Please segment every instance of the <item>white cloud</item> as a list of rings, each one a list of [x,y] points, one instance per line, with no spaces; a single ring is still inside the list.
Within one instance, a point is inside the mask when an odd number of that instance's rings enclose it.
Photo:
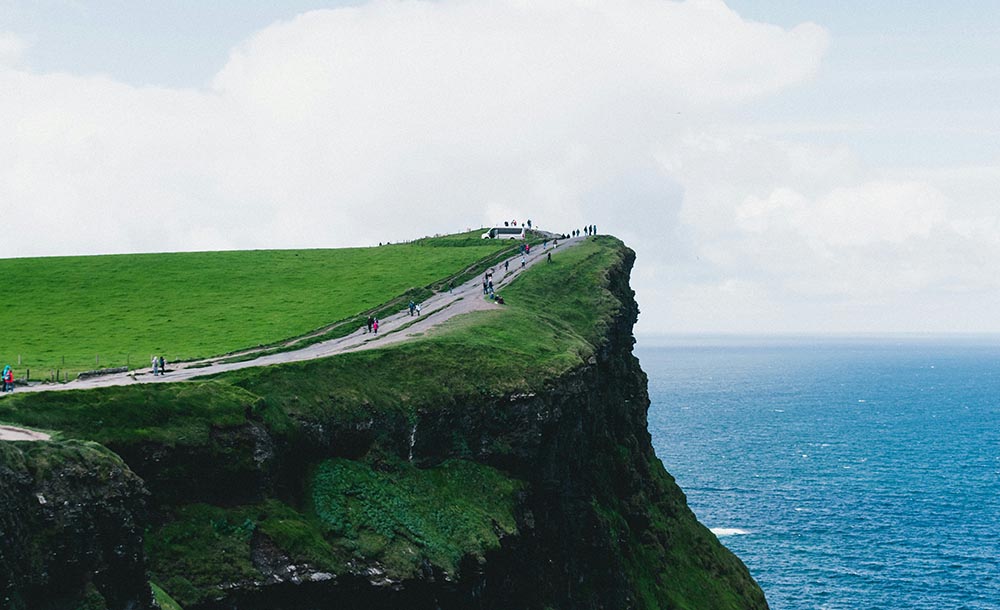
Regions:
[[[102,78],[0,71],[0,137],[11,144],[0,152],[0,198],[21,208],[0,250],[3,256],[216,247],[353,245],[454,230],[495,220],[494,215],[529,217],[557,229],[598,219],[607,202],[586,202],[587,195],[648,162],[654,146],[678,130],[677,112],[695,118],[789,86],[814,73],[827,39],[819,28],[806,24],[791,31],[743,21],[718,1],[633,0],[615,3],[568,0],[546,2],[378,1],[355,8],[311,12],[264,29],[236,48],[208,91],[136,88]]]
[[[690,261],[671,265],[677,288],[659,299],[670,304],[673,322],[660,320],[659,330],[693,328],[739,331],[896,330],[998,330],[1000,325],[982,312],[1000,304],[1000,277],[992,269],[1000,253],[1000,224],[991,190],[998,173],[982,167],[970,174],[979,177],[981,189],[970,188],[969,172],[881,172],[863,165],[844,149],[793,143],[741,134],[737,125],[726,130],[705,132],[685,139],[660,157],[664,169],[677,179],[684,191],[680,214],[684,231],[692,235]],[[638,275],[639,292],[656,290],[656,284]],[[656,331],[656,320],[643,327]]]
[[[27,47],[26,43],[22,38],[11,32],[0,31],[0,67],[5,66],[13,66],[19,63]]]
[[[810,311],[817,299],[828,298],[848,320],[861,320],[865,302],[896,308],[897,299],[923,291],[997,294],[988,266],[998,252],[996,214],[957,195],[946,181],[888,174],[864,167],[846,147],[818,147],[745,132],[733,117],[742,105],[814,77],[829,40],[822,28],[806,23],[790,30],[744,21],[718,0],[527,1],[375,1],[362,6],[306,13],[259,31],[235,48],[206,91],[132,87],[107,78],[32,73],[16,68],[24,49],[20,38],[0,33],[0,197],[5,210],[0,256],[164,250],[361,245],[458,230],[515,216],[558,231],[596,222],[602,231],[617,233],[640,252],[636,281],[647,329],[735,327],[713,321],[747,319],[746,328],[778,328],[790,319],[804,326],[830,314]]]

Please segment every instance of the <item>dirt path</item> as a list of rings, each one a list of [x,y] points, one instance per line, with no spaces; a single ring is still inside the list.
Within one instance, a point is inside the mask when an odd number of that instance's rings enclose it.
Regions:
[[[50,440],[50,435],[43,433],[11,426],[0,425],[0,441],[27,441]]]
[[[421,303],[422,311],[420,316],[411,317],[406,309],[381,320],[378,334],[367,334],[359,329],[344,337],[328,340],[291,351],[265,355],[238,362],[225,362],[225,356],[200,361],[168,365],[167,374],[154,377],[151,369],[141,369],[126,373],[113,374],[72,381],[64,384],[40,384],[18,389],[17,392],[57,391],[149,383],[169,383],[189,380],[197,377],[241,369],[322,358],[342,353],[377,348],[397,343],[424,334],[455,316],[473,311],[495,309],[501,307],[494,302],[483,298],[481,275],[455,288],[450,292],[441,292]],[[510,271],[504,271],[502,264],[494,267],[494,290],[499,290],[510,283],[524,270],[545,259],[550,252],[557,258],[559,252],[583,241],[585,236],[560,241],[558,246],[533,247],[522,270],[520,256],[510,257]]]

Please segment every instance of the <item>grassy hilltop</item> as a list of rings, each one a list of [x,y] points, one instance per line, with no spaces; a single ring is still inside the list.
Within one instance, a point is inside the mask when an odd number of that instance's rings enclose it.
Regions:
[[[52,431],[55,445],[78,439],[104,444],[147,483],[154,518],[146,530],[145,553],[150,579],[185,608],[211,608],[228,591],[267,595],[258,585],[288,566],[342,579],[338,595],[391,594],[392,588],[367,585],[372,579],[403,584],[399,596],[433,590],[449,603],[411,607],[467,607],[461,586],[475,586],[478,571],[496,565],[512,579],[489,590],[500,600],[512,588],[506,607],[542,608],[601,607],[725,610],[766,608],[763,596],[745,569],[690,512],[682,495],[651,450],[645,419],[645,377],[631,353],[631,325],[637,312],[627,278],[633,255],[617,238],[602,236],[555,252],[551,265],[542,261],[503,289],[507,306],[458,316],[412,341],[315,360],[240,370],[179,384],[144,384],[68,392],[15,393],[0,400],[0,421]],[[272,342],[385,303],[410,287],[438,283],[510,245],[449,238],[410,246],[370,249],[361,254],[401,258],[367,259],[373,273],[385,273],[401,286],[272,338]],[[320,300],[338,288],[315,284],[295,301]],[[411,282],[421,257],[439,266]],[[281,594],[307,595],[308,588],[284,588]],[[207,345],[207,354],[227,351],[220,345]]]
[[[510,246],[510,242],[483,241],[477,232],[373,248],[218,252],[0,259],[0,275],[5,281],[0,300],[4,323],[0,339],[0,365],[11,364],[20,378],[30,368],[34,379],[46,378],[51,370],[68,371],[71,376],[80,371],[115,366],[149,367],[150,354],[161,354],[169,360],[190,360],[276,342],[300,335],[371,309],[401,295],[446,279]]]

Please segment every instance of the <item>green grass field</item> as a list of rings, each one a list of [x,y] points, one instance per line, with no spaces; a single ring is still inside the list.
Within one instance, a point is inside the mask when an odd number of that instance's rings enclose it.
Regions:
[[[458,273],[481,259],[511,246],[510,242],[480,241],[478,231],[467,234],[425,239],[407,244],[370,248],[150,254],[10,259],[0,260],[0,273],[6,288],[1,293],[0,365],[11,364],[20,378],[29,368],[33,379],[48,378],[53,369],[72,375],[80,371],[128,365],[134,368],[148,366],[151,354],[161,354],[169,361],[194,359],[276,342],[301,335],[378,306],[415,288],[421,288]]]

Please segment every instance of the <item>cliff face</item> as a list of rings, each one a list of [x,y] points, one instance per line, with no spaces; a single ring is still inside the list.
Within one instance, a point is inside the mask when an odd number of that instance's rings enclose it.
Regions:
[[[499,609],[524,608],[621,608],[766,609],[764,596],[743,565],[690,513],[684,496],[653,453],[646,425],[646,378],[632,352],[632,329],[639,311],[627,282],[635,254],[616,241],[601,243],[575,261],[560,254],[560,278],[569,286],[578,275],[598,272],[599,295],[587,295],[581,306],[606,308],[591,338],[574,343],[575,363],[513,379],[506,387],[490,379],[489,364],[522,357],[510,343],[473,347],[463,343],[411,347],[269,370],[230,379],[235,395],[262,397],[246,407],[243,421],[214,426],[199,445],[181,450],[167,443],[115,442],[110,444],[149,485],[152,509],[145,549],[150,576],[189,610],[316,610],[328,608]],[[398,377],[393,388],[343,389],[361,370],[379,379],[403,368],[416,369],[419,380],[436,375],[437,392]],[[134,526],[117,532],[134,561],[121,564],[115,582],[139,591],[145,586]],[[49,569],[23,555],[2,558],[25,578],[48,582]],[[0,472],[20,487],[0,500],[25,503],[34,491],[30,479]],[[4,523],[17,540],[31,540],[30,525]],[[109,574],[103,564],[82,562],[80,573]],[[108,601],[142,597],[105,593],[98,576],[91,579]],[[126,494],[121,481],[112,487],[121,498],[141,496],[141,486]],[[575,303],[580,291],[568,288],[562,297]],[[75,489],[84,498],[99,495],[94,489]],[[137,509],[118,518],[133,525]],[[501,378],[518,376],[520,369],[504,369]],[[505,323],[530,323],[534,314]],[[572,307],[562,308],[562,317],[575,315]]]
[[[654,454],[647,428],[647,379],[632,352],[632,329],[639,311],[627,281],[634,257],[630,250],[608,273],[608,287],[621,304],[602,342],[587,364],[556,380],[546,391],[531,395],[516,395],[443,410],[420,420],[416,452],[425,463],[448,458],[456,434],[463,436],[461,446],[473,448],[473,459],[502,468],[528,483],[518,508],[518,535],[508,537],[476,574],[467,598],[454,607],[513,608],[767,608],[764,596],[740,561],[720,545],[714,535],[697,522],[684,496]]]
[[[0,443],[0,561],[0,607],[19,610],[75,608],[107,608],[111,610],[137,610],[151,608],[152,596],[146,579],[142,539],[145,495],[143,483],[117,456],[96,444],[71,441],[64,443]]]

